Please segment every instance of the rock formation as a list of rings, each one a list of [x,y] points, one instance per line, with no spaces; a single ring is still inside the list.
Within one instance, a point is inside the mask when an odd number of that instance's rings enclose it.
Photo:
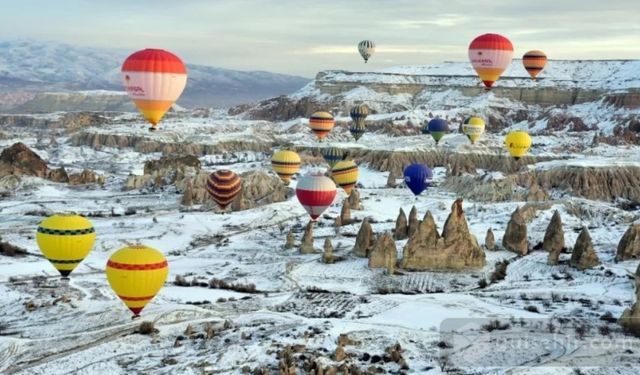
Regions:
[[[360,199],[360,194],[358,190],[354,188],[348,198],[348,202],[350,209],[355,210],[362,210],[362,207]]]
[[[193,187],[191,182],[189,181],[185,190],[185,191],[181,200],[181,205],[189,207],[193,205]]]
[[[387,187],[391,188],[395,188],[397,185],[397,177],[396,172],[395,174],[393,170],[389,172],[389,175],[386,184]]]
[[[409,240],[403,250],[403,256],[401,264],[402,268],[413,270],[438,269],[451,269],[458,270],[469,267],[481,267],[485,265],[485,256],[476,239],[469,231],[462,207],[462,200],[458,199],[453,203],[451,212],[444,225],[442,236],[438,235],[435,222],[431,214],[427,213],[418,230]]]
[[[512,215],[510,220],[508,223],[506,231],[504,235],[502,245],[508,250],[522,255],[526,255],[528,251],[527,229],[525,220],[521,214],[520,208],[516,208]]]
[[[343,204],[340,215],[340,221],[341,225],[348,225],[352,223],[350,208],[349,202],[346,198],[343,202]]]
[[[408,221],[408,225],[407,234],[409,237],[413,235],[418,229],[420,223],[417,218],[417,207],[413,206],[410,212]]]
[[[579,235],[574,247],[570,261],[570,265],[581,270],[583,270],[594,267],[600,264],[600,263],[594,248],[592,242],[588,229],[584,227]]]
[[[0,155],[0,178],[9,175],[26,175],[47,178],[49,177],[49,169],[46,163],[34,152],[23,143],[18,142],[9,147],[4,149]]]
[[[87,169],[85,169],[80,173],[68,175],[69,185],[73,185],[96,184],[103,185],[105,180],[104,176],[98,175],[94,172]]]
[[[640,258],[640,224],[631,224],[621,239],[618,245],[615,260],[618,261],[623,261],[631,259],[636,259]]]
[[[334,263],[333,248],[330,238],[326,238],[324,243],[322,260],[324,261],[322,262],[329,264]]]
[[[533,182],[528,192],[526,197],[526,201],[531,202],[541,202],[546,201],[550,198],[549,197],[548,193],[541,188],[536,182]]]
[[[67,173],[64,167],[60,167],[60,168],[52,170],[49,170],[49,172],[47,178],[54,182],[58,182],[63,183],[69,182],[69,178]]]
[[[565,248],[564,233],[561,218],[559,213],[556,209],[546,230],[542,245],[542,249],[549,251],[548,259],[547,263],[550,265],[554,265],[558,264],[559,256],[563,248]]]
[[[315,253],[314,246],[313,231],[313,227],[314,221],[309,221],[304,231],[300,247],[299,248],[299,252],[303,254]]]
[[[491,251],[495,250],[495,239],[494,234],[491,228],[490,227],[487,231],[485,238],[485,247],[486,249]]]
[[[401,207],[396,221],[394,233],[394,240],[405,240],[408,236],[408,231],[407,218],[405,213]]]
[[[193,176],[197,175],[200,171],[200,162],[197,157],[190,155],[168,155],[156,160],[150,160],[144,163],[144,174],[141,176],[129,175],[125,186],[129,189],[139,189],[143,187],[153,186],[157,188],[173,184],[182,184],[181,189],[184,190],[188,181],[191,181],[194,188],[200,186],[194,183]],[[194,203],[198,203],[196,197],[194,194]]]
[[[397,260],[397,250],[394,239],[388,234],[386,233],[380,236],[379,236],[372,250],[369,254],[368,266],[371,268],[383,268],[387,269],[388,274],[392,275],[394,271]]]
[[[295,236],[293,232],[294,231],[290,229],[287,233],[286,238],[286,240],[284,248],[287,249],[291,249],[295,247]]]
[[[624,311],[618,322],[624,329],[626,331],[636,336],[640,337],[640,264],[635,273],[635,277],[636,299],[635,303],[629,308]]]
[[[357,235],[355,244],[353,250],[354,254],[359,257],[367,257],[368,254],[373,244],[373,231],[368,219],[369,218],[365,218],[362,223]]]

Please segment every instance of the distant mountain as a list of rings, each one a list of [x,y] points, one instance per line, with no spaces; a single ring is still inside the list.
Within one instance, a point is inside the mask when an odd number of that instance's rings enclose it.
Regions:
[[[132,51],[115,50],[81,47],[61,43],[26,40],[0,42],[0,93],[21,92],[101,90],[123,91],[119,73],[122,62]],[[306,78],[260,71],[239,71],[199,65],[188,64],[189,77],[187,87],[178,103],[183,106],[226,107],[255,101],[296,91],[311,80]]]

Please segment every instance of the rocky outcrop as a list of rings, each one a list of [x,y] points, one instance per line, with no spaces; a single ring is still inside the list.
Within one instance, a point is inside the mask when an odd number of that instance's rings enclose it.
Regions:
[[[487,250],[494,251],[495,249],[495,237],[493,232],[491,228],[490,227],[487,231],[485,238],[485,247]]]
[[[70,185],[77,185],[96,184],[103,185],[105,181],[105,177],[87,169],[85,169],[80,173],[68,175],[68,181]]]
[[[410,212],[408,222],[407,234],[409,237],[413,235],[418,229],[420,222],[417,217],[417,207],[413,206]]]
[[[599,260],[595,251],[588,229],[584,227],[579,235],[574,247],[570,261],[570,265],[581,270],[583,270],[594,267],[600,264]]]
[[[438,236],[436,225],[431,214],[427,214],[414,235],[410,237],[403,251],[403,257],[401,263],[402,268],[412,270],[441,269],[450,269],[459,270],[470,267],[483,267],[485,263],[485,256],[476,239],[469,231],[462,207],[462,200],[458,199],[453,203],[451,212],[444,225],[442,236]]]
[[[390,171],[387,179],[386,186],[390,188],[395,188],[397,185],[397,177],[395,172],[394,171]]]
[[[286,237],[286,241],[284,247],[286,250],[291,249],[295,247],[295,236],[293,230],[289,230],[287,233]]]
[[[156,160],[152,160],[145,162],[144,169],[144,173],[142,176],[130,175],[125,183],[126,189],[139,189],[145,187],[154,187],[159,188],[163,186],[174,184],[179,181],[183,182],[182,190],[186,189],[186,185],[190,181],[194,187],[199,186],[193,182],[193,177],[200,172],[200,163],[196,156],[190,155],[168,155]]]
[[[367,257],[370,250],[373,244],[373,231],[368,218],[365,218],[362,223],[357,235],[355,244],[353,250],[354,254],[359,257]]]
[[[549,198],[549,194],[540,187],[537,183],[533,183],[529,189],[529,190],[526,197],[526,201],[531,202],[540,202],[547,201]]]
[[[477,173],[475,168],[473,164],[467,159],[459,158],[455,158],[448,163],[446,173],[447,177],[460,176],[467,174],[474,175]]]
[[[406,214],[402,208],[400,208],[396,221],[394,233],[394,240],[405,240],[408,236],[408,226]]]
[[[144,174],[148,175],[163,174],[167,171],[185,171],[189,169],[194,170],[198,170],[201,168],[201,164],[198,158],[193,155],[170,155],[161,157],[160,159],[147,161],[144,165]]]
[[[0,155],[0,178],[9,175],[25,175],[46,178],[50,178],[50,171],[45,161],[28,147],[25,144],[18,142],[9,147],[4,149]]]
[[[330,238],[326,238],[324,243],[323,250],[323,254],[322,259],[323,263],[329,264],[334,263],[333,248]]]
[[[632,224],[627,230],[624,234],[619,243],[617,249],[615,260],[618,261],[623,261],[632,259],[636,259],[640,258],[640,224]]]
[[[640,264],[635,273],[635,277],[636,299],[635,303],[629,308],[624,311],[618,322],[623,327],[625,331],[630,333],[636,336],[640,337]]]
[[[347,199],[343,200],[343,205],[341,209],[340,218],[340,224],[343,225],[348,225],[352,223],[350,208],[350,206]]]
[[[181,205],[189,207],[193,205],[193,187],[191,181],[189,181],[185,189],[183,196],[181,200]]]
[[[48,178],[48,179],[54,182],[66,183],[69,182],[69,177],[64,167],[59,167],[61,168],[50,170],[49,169]]]
[[[520,255],[526,255],[528,251],[528,244],[526,223],[521,213],[520,208],[516,208],[512,215],[503,238],[502,244],[504,248]]]
[[[564,233],[561,218],[559,212],[556,210],[553,215],[547,228],[543,239],[542,248],[549,252],[548,259],[548,265],[554,265],[558,264],[559,256],[561,252],[565,247]]]
[[[385,268],[390,276],[393,274],[397,260],[397,249],[394,240],[389,234],[386,233],[380,236],[379,236],[372,250],[369,254],[368,266],[371,268]]]
[[[348,202],[350,209],[355,210],[362,210],[362,207],[360,199],[360,194],[358,190],[354,188],[348,198]]]
[[[309,221],[306,227],[302,237],[301,244],[299,248],[299,252],[303,254],[315,253],[314,247],[313,230],[313,221]]]
[[[253,170],[241,174],[242,184],[242,195],[238,199],[241,209],[249,209],[273,203],[285,201],[291,192],[289,188],[282,183],[278,177],[266,173],[260,170]]]

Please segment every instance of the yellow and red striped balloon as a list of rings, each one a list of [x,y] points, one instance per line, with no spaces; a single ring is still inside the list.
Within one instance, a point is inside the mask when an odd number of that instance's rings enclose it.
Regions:
[[[272,166],[273,170],[277,173],[281,180],[287,185],[289,184],[292,176],[300,170],[301,162],[301,158],[296,152],[288,150],[281,150],[274,153],[271,159]]]
[[[334,180],[349,196],[351,192],[357,181],[359,176],[359,172],[357,164],[351,160],[343,160],[335,164],[332,169],[332,176]]]
[[[511,64],[514,50],[512,43],[504,36],[497,34],[484,34],[475,38],[471,43],[469,47],[468,54],[470,62],[487,89],[490,89],[500,76]]]
[[[152,125],[151,129],[155,129],[160,120],[182,93],[186,85],[187,79],[187,71],[183,62],[175,55],[167,51],[159,49],[145,49],[136,52],[129,56],[124,62],[121,69],[125,87],[128,94],[144,117]]]
[[[168,275],[168,263],[161,251],[142,245],[126,246],[112,254],[107,263],[106,270],[107,279],[111,287],[116,294],[134,314],[134,318],[138,316],[145,306],[152,300],[162,287]]]
[[[241,178],[231,170],[221,169],[210,174],[207,182],[206,189],[215,202],[224,210],[238,195],[242,188]]]
[[[547,62],[547,57],[545,53],[541,51],[537,50],[533,50],[527,52],[523,55],[522,60],[524,66],[527,72],[530,74],[531,78],[535,80],[537,76],[544,68]]]
[[[331,113],[324,111],[320,111],[313,113],[309,119],[309,126],[312,131],[320,141],[326,137],[333,128],[335,123],[334,117]]]

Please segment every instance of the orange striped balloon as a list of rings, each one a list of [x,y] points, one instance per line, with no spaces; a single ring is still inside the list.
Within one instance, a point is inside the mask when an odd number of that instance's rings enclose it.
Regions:
[[[487,89],[491,88],[495,82],[511,63],[514,49],[512,44],[506,37],[496,34],[483,34],[474,39],[469,46],[468,54],[470,62]]]
[[[232,171],[224,169],[211,173],[207,181],[206,190],[217,204],[224,210],[238,195],[242,189],[242,185],[240,177]]]
[[[537,50],[533,50],[527,52],[523,55],[522,60],[524,66],[528,73],[530,74],[531,78],[535,80],[537,76],[544,68],[547,62],[547,57],[545,53],[541,51]]]
[[[124,61],[121,70],[125,87],[128,94],[144,117],[152,125],[151,129],[155,129],[160,120],[180,96],[186,86],[187,78],[187,71],[183,62],[175,55],[167,51],[159,49],[146,49],[135,52]]]
[[[309,126],[316,136],[319,141],[325,138],[333,128],[335,123],[333,116],[329,112],[323,111],[314,112],[309,119]]]

